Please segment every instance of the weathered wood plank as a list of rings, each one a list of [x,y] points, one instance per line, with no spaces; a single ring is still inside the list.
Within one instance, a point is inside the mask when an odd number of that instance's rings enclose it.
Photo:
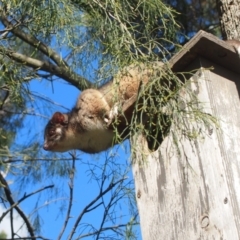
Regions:
[[[192,87],[198,96],[200,101],[204,103],[206,111],[220,119],[221,130],[209,129],[204,138],[199,139],[191,144],[186,140],[182,142],[182,156],[177,155],[171,137],[166,138],[158,151],[150,154],[147,149],[147,144],[140,138],[136,157],[137,161],[133,166],[133,172],[135,180],[136,194],[140,217],[142,235],[144,240],[162,239],[167,240],[193,240],[227,239],[236,240],[240,239],[240,127],[239,76],[218,65],[200,58],[193,63],[194,67],[207,67],[214,66],[214,71],[204,70],[195,73],[199,80],[192,83]],[[143,152],[148,155],[143,166],[138,164],[142,160]]]

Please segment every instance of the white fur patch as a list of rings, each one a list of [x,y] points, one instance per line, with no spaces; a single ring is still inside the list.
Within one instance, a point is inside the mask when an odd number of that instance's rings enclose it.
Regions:
[[[61,134],[62,134],[62,129],[60,128],[56,128],[56,133]]]

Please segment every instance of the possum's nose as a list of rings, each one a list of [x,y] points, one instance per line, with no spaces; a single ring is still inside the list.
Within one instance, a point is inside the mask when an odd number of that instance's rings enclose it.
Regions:
[[[44,150],[48,151],[49,149],[49,145],[46,143],[44,143],[43,148]]]

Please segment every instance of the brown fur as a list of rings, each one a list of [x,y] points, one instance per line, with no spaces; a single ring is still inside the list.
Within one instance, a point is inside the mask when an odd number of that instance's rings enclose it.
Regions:
[[[114,77],[112,81],[106,84],[99,88],[99,90],[103,95],[108,103],[109,103],[110,107],[113,107],[115,102],[124,102],[124,101],[129,99],[136,94],[137,94],[140,84],[146,84],[153,73],[153,69],[146,69],[143,64],[141,64],[137,66],[133,65],[129,65],[131,66],[125,68],[117,74]],[[163,66],[161,62],[157,63],[152,67],[158,67]]]
[[[113,144],[114,135],[113,131],[106,129],[106,127],[102,127],[104,125],[96,122],[98,121],[91,116],[87,115],[79,118],[79,115],[77,111],[73,110],[72,112],[67,114],[57,113],[54,114],[52,118],[48,123],[45,129],[44,139],[45,140],[43,148],[48,151],[59,152],[63,152],[75,149],[78,149],[88,153],[94,153],[99,152],[105,150]],[[56,114],[59,116],[56,118]],[[101,127],[96,127],[100,125]]]
[[[96,89],[87,89],[81,93],[77,101],[75,108],[77,112],[78,118],[78,120],[82,127],[87,131],[87,130],[98,129],[105,129],[106,127],[106,122],[109,118],[110,107],[106,100],[101,92]]]
[[[118,113],[117,109],[127,100],[137,94],[140,84],[146,84],[152,75],[153,75],[154,69],[161,67],[163,63],[156,63],[151,70],[144,68],[144,65],[137,66],[131,65],[120,72],[114,77],[112,81],[97,89],[88,89],[83,91],[80,95],[75,106],[71,112],[57,117],[53,115],[52,118],[45,128],[45,137],[44,150],[63,152],[73,149],[78,149],[88,153],[96,153],[107,149],[116,143],[114,139],[114,131],[108,128],[108,124],[114,116]],[[62,122],[64,121],[57,121],[60,119],[67,119],[67,125]],[[55,134],[49,134],[49,132],[54,132]]]

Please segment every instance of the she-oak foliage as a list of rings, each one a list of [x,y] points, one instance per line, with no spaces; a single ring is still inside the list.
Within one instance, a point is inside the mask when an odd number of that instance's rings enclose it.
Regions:
[[[137,222],[137,211],[134,202],[133,181],[127,179],[128,171],[128,166],[117,162],[115,153],[107,154],[104,163],[99,163],[84,161],[79,166],[88,165],[87,176],[97,183],[99,190],[94,199],[74,215],[79,214],[70,231],[66,231],[72,209],[74,192],[74,177],[76,170],[76,165],[82,157],[74,153],[62,156],[56,155],[44,155],[40,148],[41,144],[34,140],[26,145],[16,146],[14,139],[15,133],[20,131],[24,117],[29,120],[28,116],[33,116],[41,125],[46,112],[39,112],[39,101],[43,106],[55,105],[47,97],[31,92],[29,86],[31,81],[35,79],[47,82],[54,88],[55,82],[60,80],[65,81],[81,90],[91,87],[97,86],[110,79],[119,69],[132,63],[143,63],[150,66],[152,61],[165,61],[171,57],[174,52],[178,50],[178,43],[183,35],[174,18],[180,15],[172,8],[159,0],[133,0],[103,1],[97,0],[87,1],[51,0],[47,1],[33,0],[29,1],[11,0],[2,0],[0,4],[0,64],[1,68],[0,91],[1,136],[0,141],[0,167],[2,172],[0,180],[1,190],[1,200],[6,206],[5,212],[12,213],[13,207],[21,217],[27,227],[28,234],[33,240],[41,232],[41,228],[44,223],[38,210],[42,201],[47,204],[63,196],[61,182],[69,181],[69,190],[67,208],[65,201],[58,205],[66,216],[63,226],[59,233],[58,240],[65,234],[70,239],[93,236],[97,239],[107,237],[122,239],[124,235],[129,239],[134,239],[133,232],[133,227]],[[164,73],[159,73],[148,88],[145,100],[147,104],[152,103],[158,103],[170,112],[172,116],[177,113],[177,103],[178,89],[185,84],[176,79],[176,88],[166,92],[166,85],[162,90],[160,82],[160,75],[164,80],[173,78],[170,68]],[[84,215],[104,205],[103,215],[99,225],[94,226],[89,223],[81,223]],[[115,209],[120,200],[127,201],[131,210],[128,214],[127,220],[120,224]],[[22,212],[20,203],[35,194],[39,194],[31,215]],[[157,120],[171,122],[168,115],[156,115],[156,108],[151,108],[145,113]],[[132,119],[133,132],[137,132],[142,128],[139,124],[138,113]],[[35,140],[36,133],[30,131],[29,123],[24,126]],[[144,132],[153,138],[153,146],[155,143],[155,137],[156,132]],[[16,230],[12,228],[11,238],[17,237]],[[13,185],[9,185],[7,180],[8,175],[13,181]],[[150,94],[157,89],[154,82],[160,84],[154,95]],[[156,97],[156,93],[164,93],[161,98]],[[51,182],[58,182],[59,186],[53,186]],[[171,101],[168,101],[169,96],[174,96]],[[159,134],[166,134],[161,129]],[[5,217],[0,215],[0,222]],[[34,183],[34,189],[29,183]],[[13,198],[11,191],[15,193]],[[40,187],[37,191],[36,185]]]

